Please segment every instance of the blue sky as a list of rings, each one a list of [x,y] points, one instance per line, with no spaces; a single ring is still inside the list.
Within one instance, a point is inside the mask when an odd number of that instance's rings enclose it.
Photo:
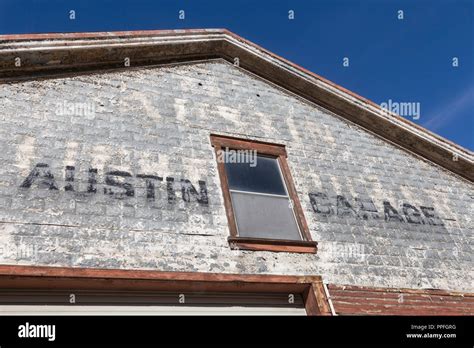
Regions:
[[[474,0],[304,0],[237,0],[233,1],[213,0],[95,0],[54,0],[48,1],[0,0],[0,34],[27,33],[132,30],[187,28],[226,28],[260,45],[281,56],[380,104],[388,101],[420,103],[420,117],[415,122],[468,149],[474,150]],[[69,20],[69,10],[76,10],[76,20]],[[295,20],[288,20],[288,10],[294,10]],[[185,20],[178,19],[179,10],[185,10]],[[349,67],[343,67],[343,57],[349,58]],[[453,67],[453,56],[458,58],[459,66]],[[399,10],[403,11],[403,20],[398,19]]]

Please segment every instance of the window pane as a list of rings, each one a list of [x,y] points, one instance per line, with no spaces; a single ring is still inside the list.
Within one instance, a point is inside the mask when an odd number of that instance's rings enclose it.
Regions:
[[[232,201],[238,229],[238,233],[240,237],[247,237],[277,239],[302,240],[299,231],[290,203],[289,198],[251,194],[235,192],[231,192]]]
[[[286,195],[286,190],[280,174],[279,166],[276,159],[257,155],[255,163],[251,166],[252,163],[229,163],[226,161],[225,166],[230,189],[263,193]]]

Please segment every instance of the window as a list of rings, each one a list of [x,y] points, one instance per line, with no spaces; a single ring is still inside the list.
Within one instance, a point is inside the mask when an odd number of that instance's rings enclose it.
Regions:
[[[260,250],[316,253],[317,243],[311,240],[308,228],[294,187],[286,160],[286,151],[284,146],[259,142],[243,140],[215,135],[211,135],[211,142],[215,149],[227,216],[231,235],[229,241],[232,248]]]

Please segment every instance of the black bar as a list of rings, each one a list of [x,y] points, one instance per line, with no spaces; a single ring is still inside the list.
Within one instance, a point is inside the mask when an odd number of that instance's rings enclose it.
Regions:
[[[0,317],[0,347],[5,348],[17,346],[51,346],[76,344],[89,345],[126,344],[134,347],[146,344],[186,344],[190,345],[203,344],[214,344],[219,345],[231,343],[241,345],[255,344],[259,345],[278,344],[293,346],[300,344],[315,346],[319,344],[344,344],[351,345],[358,344],[395,345],[406,344],[418,346],[434,346],[443,345],[451,347],[460,346],[472,347],[474,340],[474,317],[402,317],[396,316],[374,317],[237,317],[159,316],[92,316],[32,316],[28,317],[14,316]],[[31,331],[31,325],[55,325],[54,340],[46,334],[42,338],[18,337],[22,325],[24,334],[27,322]],[[421,334],[419,338],[409,338],[408,334]],[[442,336],[438,338],[433,335],[454,335],[455,337]]]

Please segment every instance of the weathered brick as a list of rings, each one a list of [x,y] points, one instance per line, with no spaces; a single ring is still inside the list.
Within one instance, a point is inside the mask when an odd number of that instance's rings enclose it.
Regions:
[[[242,273],[318,274],[330,282],[374,286],[407,287],[435,287],[457,290],[473,290],[472,265],[472,232],[474,228],[474,190],[472,184],[381,139],[313,105],[280,90],[222,61],[181,66],[67,77],[0,85],[0,159],[3,165],[0,172],[0,237],[25,246],[35,245],[39,252],[21,259],[22,263],[37,265],[125,268],[148,268],[161,270]],[[319,241],[319,254],[311,255],[230,250],[227,243],[228,228],[216,164],[209,137],[212,132],[277,143],[286,144],[290,169],[314,240]],[[19,187],[38,163],[47,163],[58,190],[45,189],[39,178],[27,188]],[[198,190],[198,180],[206,181],[208,204],[201,204],[195,200],[183,201],[179,182],[188,178]],[[94,115],[61,115],[56,112],[56,103],[65,101],[71,103],[94,103]],[[403,210],[403,202],[415,207],[429,207],[438,219],[425,217],[421,224],[408,222]],[[310,202],[310,193],[326,195],[329,212],[318,211],[318,202]],[[356,198],[372,199],[378,218],[362,210]],[[75,166],[73,190],[66,191],[66,166]],[[388,203],[403,218],[387,217],[384,202]],[[2,259],[3,263],[18,264],[19,256],[13,253]],[[153,190],[139,174],[154,175],[163,179],[152,179]],[[355,212],[346,214],[340,196],[344,198]],[[108,183],[106,172],[122,172]],[[171,191],[167,190],[167,177],[174,179]],[[90,183],[89,169],[97,170]]]

